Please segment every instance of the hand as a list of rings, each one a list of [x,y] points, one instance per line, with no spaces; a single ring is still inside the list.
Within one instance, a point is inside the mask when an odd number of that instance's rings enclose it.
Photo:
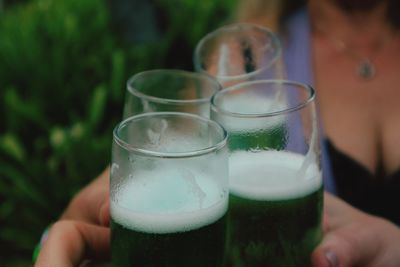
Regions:
[[[61,217],[59,221],[52,225],[47,239],[43,244],[38,258],[34,267],[49,267],[56,266],[61,267],[86,265],[85,259],[95,259],[98,261],[109,259],[110,249],[110,229],[108,228],[109,222],[109,167],[104,172],[75,196]]]
[[[325,193],[324,220],[324,237],[322,242],[315,250],[312,255],[313,267],[351,267],[355,266],[366,267],[395,267],[400,266],[400,228],[388,221],[365,213],[358,210],[328,193]]]
[[[97,225],[108,225],[109,221],[109,184],[110,168],[107,168],[94,180],[88,185],[84,188],[74,197],[65,211],[62,215],[60,219],[63,220],[73,220],[85,222]]]
[[[76,221],[60,220],[51,227],[48,238],[44,243],[35,266],[36,267],[68,267],[79,266],[83,263],[85,259],[95,259],[96,261],[103,261],[110,258],[110,230],[109,228]]]

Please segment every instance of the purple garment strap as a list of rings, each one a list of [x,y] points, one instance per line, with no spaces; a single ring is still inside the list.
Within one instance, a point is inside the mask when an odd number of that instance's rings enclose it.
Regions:
[[[306,9],[302,9],[291,16],[287,22],[285,30],[286,30],[283,40],[283,56],[288,80],[296,81],[310,85],[314,88],[314,81],[312,72],[311,55],[311,37],[308,13]],[[321,144],[321,160],[325,190],[332,193],[336,193],[334,178],[332,173],[331,166],[321,120],[319,120],[319,132]]]

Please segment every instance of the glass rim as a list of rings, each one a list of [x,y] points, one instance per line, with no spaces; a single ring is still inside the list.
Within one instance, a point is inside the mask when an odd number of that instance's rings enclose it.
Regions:
[[[297,111],[307,106],[312,103],[315,99],[315,92],[314,88],[310,85],[303,83],[295,81],[287,80],[269,79],[267,80],[259,80],[247,82],[240,83],[224,89],[220,91],[213,95],[211,99],[211,110],[220,113],[233,117],[248,118],[256,118],[271,117],[286,114]],[[221,108],[215,104],[216,98],[220,96],[229,92],[241,90],[249,90],[244,88],[245,87],[259,84],[278,84],[295,86],[304,90],[308,93],[308,98],[293,106],[280,110],[271,112],[249,113],[238,112],[234,112]]]
[[[202,104],[210,101],[212,95],[222,89],[222,85],[214,78],[210,75],[206,73],[201,73],[182,70],[174,69],[154,69],[140,72],[134,75],[129,78],[126,84],[128,92],[140,98],[148,100],[155,103],[183,105],[188,104]],[[133,84],[136,80],[144,76],[149,75],[156,74],[161,73],[171,75],[183,75],[180,77],[188,77],[193,79],[202,80],[200,79],[208,80],[214,86],[209,86],[214,89],[209,97],[189,99],[175,99],[165,98],[149,95],[142,92],[135,88]]]
[[[138,154],[151,157],[166,158],[184,158],[195,157],[207,154],[218,151],[222,149],[226,146],[227,142],[228,134],[224,127],[216,121],[195,114],[180,112],[151,112],[147,113],[143,113],[129,117],[125,119],[116,125],[113,131],[113,139],[116,144],[125,150]],[[182,152],[160,152],[152,150],[140,148],[136,146],[130,144],[123,139],[120,135],[120,131],[127,125],[133,121],[138,120],[144,117],[155,117],[153,116],[162,117],[169,116],[187,118],[200,121],[209,125],[216,129],[220,129],[221,135],[221,140],[218,140],[211,145],[210,146],[199,149]]]
[[[262,31],[271,38],[273,44],[275,44],[276,50],[272,58],[266,65],[261,68],[248,73],[236,75],[226,75],[214,76],[219,80],[225,81],[232,80],[239,80],[247,77],[256,75],[265,70],[269,68],[274,64],[275,64],[281,55],[282,51],[280,45],[280,41],[276,34],[273,33],[273,31],[266,27],[257,24],[240,22],[242,23],[231,23],[216,29],[213,31],[205,35],[198,43],[195,48],[194,53],[194,66],[196,70],[200,73],[204,73],[209,74],[206,70],[201,67],[201,63],[196,59],[200,58],[200,52],[205,42],[217,35],[221,32],[226,30],[233,29],[236,27],[249,28],[254,28]]]

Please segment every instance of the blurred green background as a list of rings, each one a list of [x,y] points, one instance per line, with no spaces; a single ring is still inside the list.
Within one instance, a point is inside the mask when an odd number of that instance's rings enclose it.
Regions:
[[[175,68],[192,70],[192,54],[194,46],[203,35],[230,20],[236,0],[59,0],[0,0],[0,265],[4,267],[30,266],[32,251],[44,228],[58,217],[70,199],[78,190],[101,172],[109,162],[112,130],[121,117],[126,80],[132,75],[142,70],[158,68]]]

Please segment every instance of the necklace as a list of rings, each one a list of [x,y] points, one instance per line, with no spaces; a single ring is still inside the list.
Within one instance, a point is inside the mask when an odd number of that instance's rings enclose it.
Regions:
[[[357,64],[355,72],[358,77],[366,81],[375,78],[377,71],[376,66],[373,62],[374,58],[378,55],[389,42],[393,37],[387,35],[383,36],[375,43],[369,56],[362,55],[357,49],[351,47],[349,44],[342,40],[328,35],[326,30],[320,25],[317,25],[317,30],[324,35],[329,42],[333,45],[335,49],[342,53],[347,55],[354,60],[357,61]]]
[[[358,77],[364,80],[369,80],[374,78],[376,74],[376,68],[374,63],[373,62],[373,56],[377,54],[381,48],[375,48],[372,55],[368,56],[364,56],[356,52],[356,50],[351,49],[346,43],[340,40],[339,40],[333,39],[335,40],[331,40],[335,45],[338,51],[348,55],[352,58],[358,62],[356,68],[355,72]]]

